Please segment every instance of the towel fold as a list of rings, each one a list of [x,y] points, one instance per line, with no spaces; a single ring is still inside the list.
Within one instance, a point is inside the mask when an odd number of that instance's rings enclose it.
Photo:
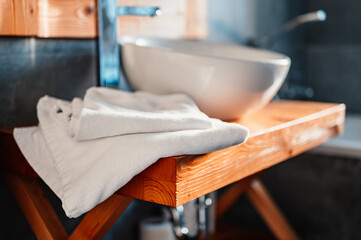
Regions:
[[[211,123],[207,115],[201,112],[195,104],[194,101],[187,96],[182,94],[162,95],[154,95],[149,93],[143,92],[130,93],[109,88],[99,88],[93,87],[87,90],[84,100],[79,99],[73,99],[72,106],[73,111],[70,123],[70,134],[77,140],[85,140],[126,134],[156,132],[164,132],[194,129],[202,129],[211,127]]]
[[[226,123],[216,119],[211,119],[203,115],[189,98],[183,95],[158,96],[142,93],[124,93],[120,91],[101,88],[89,89],[84,100],[76,99],[70,102],[46,96],[39,100],[37,107],[39,123],[38,127],[16,128],[14,132],[14,137],[22,152],[32,167],[62,201],[65,212],[68,217],[77,217],[93,208],[97,204],[103,201],[124,185],[134,176],[142,171],[160,158],[164,157],[188,154],[201,154],[214,151],[245,142],[248,136],[248,129],[238,124]],[[108,130],[92,130],[96,127],[107,128],[107,124],[111,124]],[[78,141],[69,134],[69,130],[76,136],[85,141]],[[121,99],[129,100],[129,109],[126,101],[120,103]],[[117,129],[117,133],[110,132],[112,127]],[[191,122],[196,118],[196,128]],[[152,126],[146,121],[148,120],[157,126]],[[181,115],[179,122],[175,117]],[[104,122],[102,116],[106,115]],[[116,136],[107,137],[108,134]],[[137,101],[139,97],[140,106]],[[164,115],[166,120],[162,119]]]

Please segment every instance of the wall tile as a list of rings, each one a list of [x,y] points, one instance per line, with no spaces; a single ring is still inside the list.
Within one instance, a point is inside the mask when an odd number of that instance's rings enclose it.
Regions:
[[[76,96],[83,96],[85,89],[96,84],[97,80],[97,63],[96,44],[95,40],[64,40],[20,38],[0,38],[0,103],[0,113],[2,117],[0,120],[0,126],[12,126],[33,123],[37,122],[35,106],[39,98],[45,94],[69,100]]]
[[[361,44],[357,45],[345,45],[323,44],[314,44],[307,47],[307,84],[314,89],[315,94],[313,100],[319,101],[342,102],[346,103],[348,111],[360,113],[361,111]]]

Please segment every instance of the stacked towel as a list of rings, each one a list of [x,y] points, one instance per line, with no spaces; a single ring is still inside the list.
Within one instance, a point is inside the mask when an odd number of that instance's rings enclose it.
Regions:
[[[62,201],[63,207],[68,217],[77,217],[93,208],[97,204],[103,201],[124,185],[134,176],[142,171],[160,158],[171,156],[189,154],[201,154],[225,148],[232,145],[243,143],[248,138],[248,130],[238,124],[226,123],[216,119],[211,119],[201,112],[190,98],[182,94],[158,96],[147,93],[130,93],[107,88],[89,88],[83,100],[77,98],[70,102],[46,96],[40,99],[37,106],[37,111],[39,122],[38,127],[17,128],[14,132],[15,139],[25,157],[33,168]]]
[[[73,114],[70,124],[70,131],[76,140],[85,140],[120,135],[138,133],[163,132],[175,131],[191,129],[203,129],[211,127],[211,123],[206,115],[198,110],[198,108],[195,104],[188,96],[181,94],[177,94],[161,96],[143,92],[130,93],[108,88],[90,88],[87,92],[84,98],[84,102],[79,99],[74,99],[72,103]]]

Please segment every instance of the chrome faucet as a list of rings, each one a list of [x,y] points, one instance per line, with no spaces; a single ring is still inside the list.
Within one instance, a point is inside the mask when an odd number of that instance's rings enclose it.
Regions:
[[[247,43],[247,45],[257,47],[267,48],[271,48],[274,42],[275,42],[280,38],[287,33],[304,24],[314,22],[321,22],[326,20],[327,16],[325,11],[323,10],[319,10],[317,11],[311,12],[304,14],[298,16],[292,19],[287,22],[277,31],[271,34],[264,36],[259,39],[249,39]]]
[[[99,65],[99,85],[102,86],[117,87],[123,90],[131,90],[126,80],[120,64],[120,54],[119,45],[117,39],[117,16],[122,15],[145,16],[149,16],[151,17],[160,15],[161,11],[159,7],[143,6],[117,6],[117,0],[98,0],[98,43]]]
[[[327,17],[326,12],[323,10],[318,10],[318,11],[306,13],[298,16],[292,19],[285,24],[284,24],[282,30],[281,28],[281,32],[288,32],[303,24],[313,22],[325,21]]]

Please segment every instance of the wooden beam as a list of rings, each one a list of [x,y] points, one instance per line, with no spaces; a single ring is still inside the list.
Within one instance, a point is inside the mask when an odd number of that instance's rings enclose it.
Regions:
[[[203,155],[195,156],[186,156],[179,158],[175,158],[176,164],[176,206],[181,205],[198,197],[245,178],[268,168],[317,146],[336,135],[341,134],[344,120],[345,109],[344,105],[305,102],[282,101],[272,103],[262,110],[237,122],[250,128],[251,134],[246,143],[238,146],[229,147],[229,148]]]
[[[109,230],[121,215],[127,208],[133,199],[114,194],[105,201],[98,205],[88,212],[82,221],[77,227],[74,231],[69,238],[69,240],[79,240],[102,239]]]
[[[15,13],[14,6],[14,1],[12,0],[2,0],[4,1],[0,1],[0,27],[1,35],[16,35],[15,24],[15,18],[14,11]]]
[[[118,194],[126,196],[136,196],[140,199],[147,199],[147,201],[153,202],[166,205],[175,206],[176,204],[177,193],[176,192],[176,174],[176,166],[175,161],[171,158],[164,158],[159,160],[150,167],[145,170],[139,175],[135,176],[130,182],[116,192]]]
[[[35,34],[37,27],[36,18],[37,14],[36,7],[36,0],[2,0],[0,3],[0,35],[31,36]]]
[[[185,22],[186,24],[186,28],[185,32],[186,34],[185,38],[204,38],[207,36],[208,32],[207,21],[204,20],[207,19],[207,10],[208,12],[207,4],[207,0],[187,0],[186,3],[187,4],[186,8],[187,14],[185,14],[186,18]]]
[[[261,175],[260,174],[256,174],[251,176],[237,182],[227,187],[226,191],[219,197],[218,197],[216,205],[216,217],[218,218],[222,217],[237,200],[242,195],[247,192],[248,188],[250,187],[250,183],[256,178],[257,178]]]
[[[196,155],[172,157],[161,159],[146,170],[136,176],[125,186],[117,192],[120,194],[139,199],[175,207],[186,203],[196,198],[238,181],[315,147],[335,136],[342,133],[345,115],[345,105],[325,103],[289,101],[280,101],[271,103],[263,109],[256,113],[236,122],[250,128],[251,135],[245,144],[202,155]],[[159,169],[167,169],[167,175],[159,174]],[[154,192],[148,196],[146,192]]]
[[[22,210],[36,236],[40,240],[51,240],[49,239],[60,240],[67,239],[68,235],[60,222],[56,214],[44,194],[36,180],[33,177],[23,176],[12,174],[3,174],[4,178],[12,193]]]
[[[295,232],[284,217],[279,209],[273,201],[263,184],[259,179],[256,179],[251,182],[250,187],[247,192],[247,196],[248,196],[252,204],[254,205],[258,212],[269,227],[273,233],[278,239],[285,240],[295,240],[299,239]]]
[[[65,37],[88,38],[93,38],[97,36],[96,21],[97,11],[96,6],[96,2],[93,0],[37,0],[38,15],[36,20],[38,27],[35,36],[40,37]]]
[[[95,38],[97,35],[97,7],[96,0],[2,0],[0,3],[0,35],[15,36],[31,36],[48,38],[49,37],[55,38],[59,37],[72,38]],[[186,37],[197,38],[203,38],[206,34],[206,0],[176,0],[172,1],[164,0],[118,0],[118,4],[128,6],[148,5],[159,6],[162,10],[163,15],[156,17],[139,17],[121,16],[118,21],[119,25],[118,36],[127,34],[175,38],[182,38]]]

